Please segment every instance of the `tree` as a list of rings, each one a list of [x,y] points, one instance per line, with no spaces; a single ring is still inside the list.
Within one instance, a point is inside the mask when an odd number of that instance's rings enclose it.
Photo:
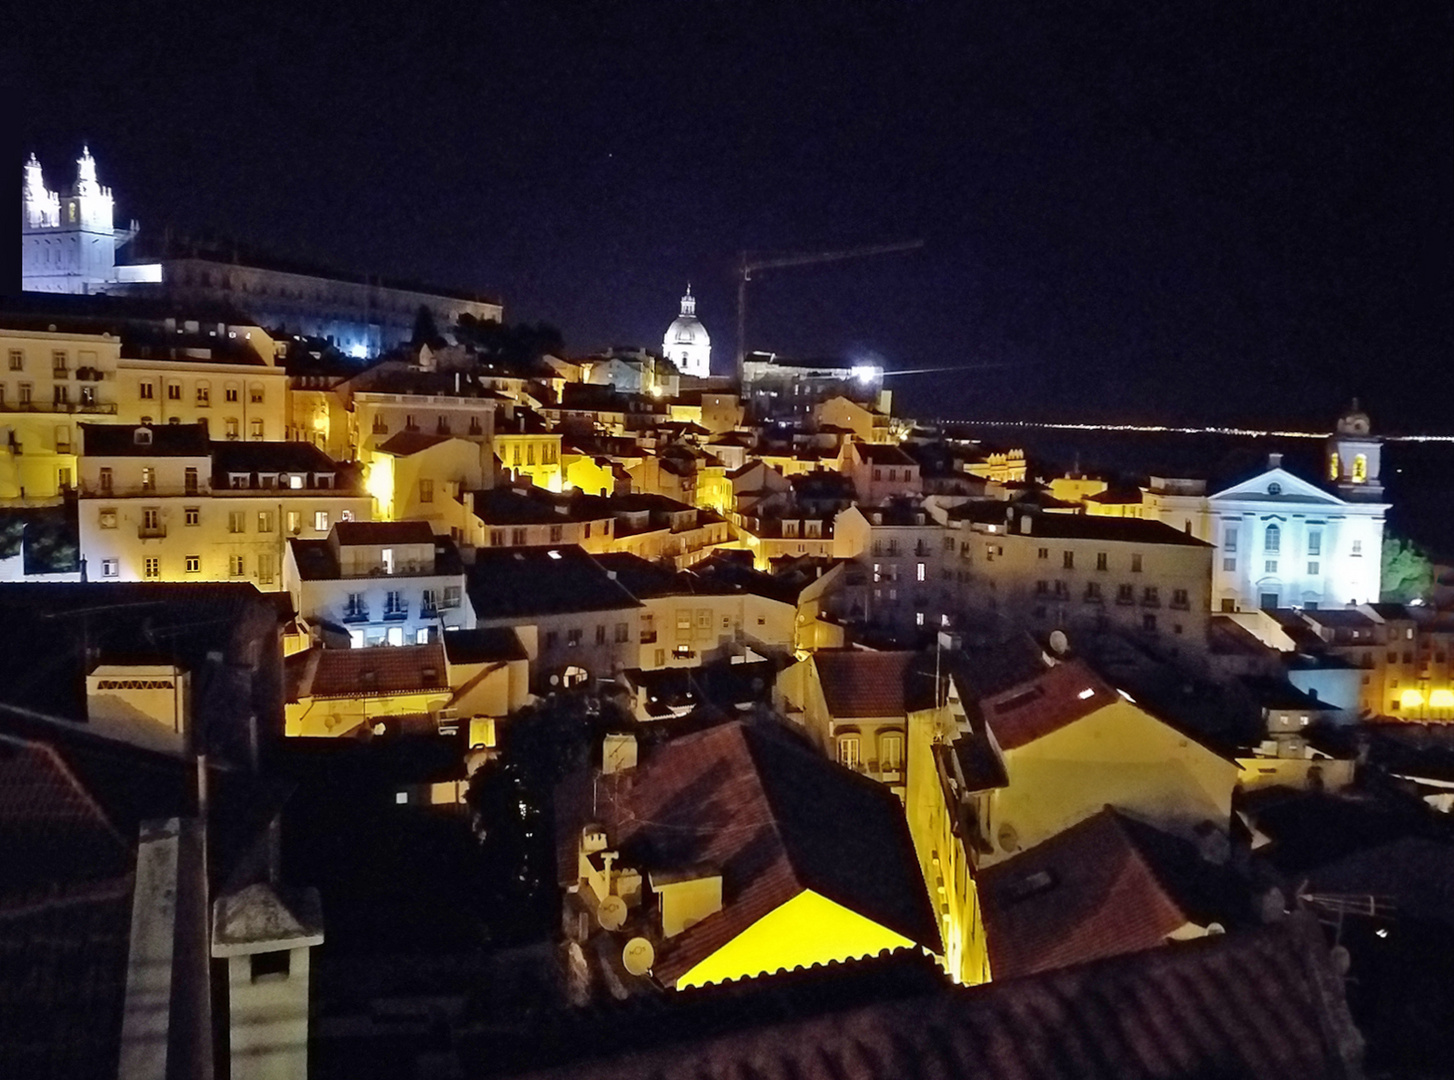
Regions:
[[[411,342],[415,346],[427,345],[440,337],[432,311],[425,305],[421,304],[416,314]]]
[[[1386,602],[1401,603],[1427,599],[1434,583],[1434,572],[1431,560],[1411,541],[1390,537],[1383,544],[1381,574],[1381,599]]]

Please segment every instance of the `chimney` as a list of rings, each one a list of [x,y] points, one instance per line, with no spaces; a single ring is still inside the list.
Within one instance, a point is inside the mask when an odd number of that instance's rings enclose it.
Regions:
[[[1268,467],[1271,469],[1282,468],[1283,453],[1278,452],[1273,452],[1268,454]]]

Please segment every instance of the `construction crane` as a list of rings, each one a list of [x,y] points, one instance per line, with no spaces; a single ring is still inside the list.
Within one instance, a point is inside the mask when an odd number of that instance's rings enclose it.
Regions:
[[[739,385],[743,377],[746,351],[745,346],[747,284],[754,273],[767,270],[840,261],[849,259],[916,250],[924,246],[924,240],[919,240],[873,245],[833,251],[785,254],[752,258],[748,252],[741,252],[737,269],[738,284],[737,301],[737,338],[736,373]]]

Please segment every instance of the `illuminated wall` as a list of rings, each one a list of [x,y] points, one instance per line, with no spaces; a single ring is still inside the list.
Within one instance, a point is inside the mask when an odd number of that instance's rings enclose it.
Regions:
[[[675,986],[679,989],[875,955],[884,949],[917,948],[912,940],[812,891],[807,889],[771,912],[677,979]]]

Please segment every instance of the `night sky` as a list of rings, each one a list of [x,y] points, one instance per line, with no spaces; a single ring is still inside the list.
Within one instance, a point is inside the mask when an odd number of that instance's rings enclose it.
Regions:
[[[447,16],[307,2],[264,19],[243,4],[22,6],[18,13],[13,170],[34,149],[53,184],[70,182],[81,139],[88,139],[123,213],[154,229],[228,235],[355,270],[416,277],[502,296],[508,319],[555,322],[578,353],[615,343],[658,344],[689,278],[723,371],[733,349],[732,266],[738,250],[817,250],[924,237],[923,252],[769,274],[753,284],[748,344],[798,356],[880,359],[890,367],[964,366],[973,370],[891,382],[912,411],[982,417],[1324,423],[1351,394],[1361,394],[1383,429],[1451,431],[1451,189],[1454,185],[1454,26],[1450,2],[1105,4],[624,2],[481,3]]]

